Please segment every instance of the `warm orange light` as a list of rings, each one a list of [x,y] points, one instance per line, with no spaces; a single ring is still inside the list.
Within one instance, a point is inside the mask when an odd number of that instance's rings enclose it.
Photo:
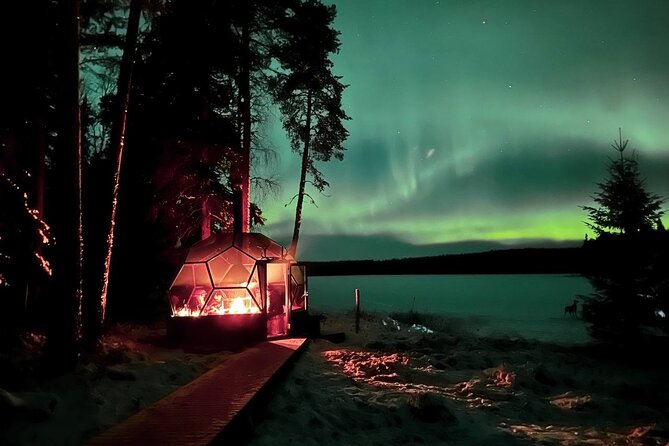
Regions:
[[[232,299],[230,306],[229,314],[251,314],[260,313],[260,310],[253,299],[249,296],[247,297],[240,297]]]
[[[182,307],[175,310],[175,316],[185,317],[192,316],[199,316],[199,311],[193,311],[185,307]]]
[[[197,317],[201,315],[217,315],[240,314],[257,314],[261,311],[250,296],[234,297],[225,297],[219,292],[215,292],[210,303],[202,312],[184,307],[176,308],[174,315],[181,317]]]
[[[241,314],[246,313],[248,312],[243,298],[236,298],[232,300],[230,308],[230,314]]]

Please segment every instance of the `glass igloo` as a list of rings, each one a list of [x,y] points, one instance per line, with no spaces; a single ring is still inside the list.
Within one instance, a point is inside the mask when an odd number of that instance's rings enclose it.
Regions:
[[[282,246],[262,234],[254,233],[225,234],[215,234],[192,246],[182,267],[169,290],[169,298],[173,319],[209,319],[216,318],[218,326],[225,327],[226,322],[244,326],[244,316],[249,324],[261,324],[269,337],[286,335],[291,327],[291,316],[301,317],[298,313],[307,312],[307,299],[306,276],[303,266],[298,265]]]

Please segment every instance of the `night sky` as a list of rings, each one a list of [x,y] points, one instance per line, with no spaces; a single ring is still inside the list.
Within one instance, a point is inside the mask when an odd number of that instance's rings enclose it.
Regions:
[[[669,197],[669,3],[665,0],[455,1],[345,0],[336,2],[342,45],[333,69],[348,86],[343,103],[352,120],[346,124],[350,133],[344,162],[333,161],[321,167],[331,185],[327,198],[311,191],[319,207],[305,207],[301,251],[311,258],[370,258],[428,253],[424,248],[472,240],[541,245],[548,241],[581,241],[586,233],[585,214],[578,206],[589,204],[597,183],[606,177],[606,160],[616,154],[609,145],[618,135],[619,126],[639,156],[642,172],[651,191]],[[283,242],[291,237],[295,205],[284,206],[296,192],[300,158],[289,151],[278,122],[268,130],[268,138],[278,149],[279,161],[273,168],[282,186],[277,196],[257,197],[268,220],[264,232]],[[395,246],[394,252],[370,252],[363,240]],[[309,245],[328,238],[329,245],[315,256]],[[337,239],[362,243],[336,244]]]

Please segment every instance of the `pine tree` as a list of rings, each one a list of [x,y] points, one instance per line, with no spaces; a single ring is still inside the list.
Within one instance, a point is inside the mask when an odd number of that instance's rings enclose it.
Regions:
[[[661,207],[664,199],[647,191],[634,154],[626,157],[625,152],[629,140],[623,140],[621,131],[618,138],[611,146],[618,152],[618,157],[611,160],[608,167],[609,177],[605,182],[598,184],[599,190],[592,196],[598,207],[584,206],[590,220],[587,224],[598,234],[597,239],[587,243],[584,253],[588,263],[596,271],[588,276],[595,290],[590,296],[584,296],[582,316],[584,320],[590,323],[590,332],[597,338],[619,342],[635,342],[646,333],[648,328],[669,331],[669,324],[665,316],[669,308],[669,275],[668,240],[665,236],[660,218],[663,214]]]
[[[277,24],[286,14],[287,6],[294,0],[233,0],[225,2],[229,8],[227,12],[231,20],[231,29],[234,35],[234,43],[227,47],[235,64],[231,73],[236,96],[235,105],[231,111],[234,118],[238,141],[235,145],[236,156],[231,167],[230,179],[233,197],[234,232],[249,232],[251,227],[264,221],[257,208],[250,200],[251,194],[251,174],[255,151],[259,149],[257,130],[257,124],[263,120],[265,96],[271,63],[270,51],[275,45],[277,30]]]
[[[297,2],[282,23],[284,42],[277,48],[277,58],[283,71],[273,80],[272,87],[283,116],[283,126],[289,136],[292,150],[301,155],[302,161],[298,191],[293,235],[289,251],[295,257],[300,231],[304,196],[310,197],[305,190],[307,182],[311,184],[321,193],[328,185],[314,161],[329,161],[332,157],[342,161],[344,153],[343,143],[349,134],[342,123],[349,119],[342,107],[342,94],[345,87],[340,78],[332,73],[333,64],[329,57],[340,50],[339,33],[332,27],[336,13],[335,6],[327,6],[316,0],[302,0]],[[311,177],[308,182],[307,175]]]
[[[652,229],[663,214],[661,207],[664,201],[660,196],[647,191],[643,180],[640,174],[637,159],[634,153],[630,156],[625,156],[624,152],[628,144],[628,140],[623,140],[621,130],[618,139],[611,145],[619,154],[619,158],[611,160],[608,167],[609,177],[605,182],[598,184],[599,189],[592,197],[599,207],[587,206],[582,207],[588,214],[589,220],[586,224],[599,235],[610,233],[620,233],[628,236]]]

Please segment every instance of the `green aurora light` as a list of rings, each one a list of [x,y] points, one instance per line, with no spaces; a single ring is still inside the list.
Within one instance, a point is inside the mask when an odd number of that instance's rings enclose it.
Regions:
[[[637,153],[650,191],[669,197],[669,52],[665,51],[669,36],[669,3],[663,0],[631,1],[451,1],[337,1],[337,27],[341,31],[342,51],[334,57],[335,70],[349,86],[343,102],[350,117],[346,159],[321,166],[330,185],[329,198],[315,196],[319,207],[307,206],[303,218],[303,234],[342,235],[384,234],[416,245],[469,240],[519,241],[527,239],[582,240],[587,230],[581,205],[589,204],[597,182],[605,178],[607,158],[614,154],[609,146],[620,126]],[[269,138],[279,149],[278,178],[283,186],[278,196],[259,200],[269,221],[265,231],[281,240],[291,232],[295,207],[284,207],[297,190],[299,156],[291,154],[277,122],[269,132]]]

